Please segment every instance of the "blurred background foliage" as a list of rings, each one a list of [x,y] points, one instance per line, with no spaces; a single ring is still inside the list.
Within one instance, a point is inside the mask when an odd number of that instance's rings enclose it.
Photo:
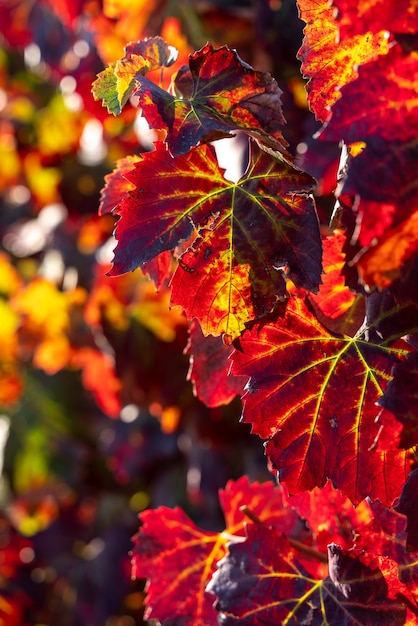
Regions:
[[[168,311],[169,289],[165,282],[158,293],[141,271],[115,278],[105,276],[112,258],[114,218],[97,214],[104,176],[113,169],[116,158],[151,149],[152,138],[134,106],[126,106],[116,119],[91,97],[91,83],[106,65],[122,56],[127,42],[159,34],[180,51],[177,67],[187,62],[187,55],[207,42],[234,47],[245,62],[274,75],[283,91],[283,109],[288,123],[284,134],[300,164],[318,179],[319,215],[329,213],[338,153],[336,146],[322,142],[320,151],[312,137],[317,125],[308,109],[297,55],[303,29],[294,0],[176,0],[0,0],[0,443],[2,474],[0,489],[0,626],[134,626],[142,623],[143,583],[130,581],[130,541],[138,526],[138,513],[146,507],[180,505],[204,528],[217,529],[223,526],[216,493],[230,479],[245,474],[257,480],[269,478],[260,440],[250,435],[247,425],[239,424],[240,401],[237,396],[229,405],[207,408],[194,394],[188,375],[188,326],[178,310]],[[167,87],[173,68],[164,78]]]

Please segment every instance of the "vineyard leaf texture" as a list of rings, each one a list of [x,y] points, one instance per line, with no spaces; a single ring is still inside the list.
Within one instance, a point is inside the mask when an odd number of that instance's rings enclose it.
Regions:
[[[335,19],[334,10],[327,0],[298,0],[300,17],[306,24],[303,43],[298,53],[298,57],[302,62],[301,69],[304,77],[309,79],[306,86],[310,107],[318,120],[325,122],[329,116],[329,109],[340,96],[339,89],[357,77],[357,66],[388,52],[388,39],[384,32],[373,34],[369,32],[358,34],[352,38],[342,42],[338,40],[338,27]]]
[[[111,275],[119,274],[143,265],[165,250],[173,250],[182,242],[196,236],[192,246],[183,254],[172,281],[172,305],[182,305],[189,319],[197,317],[205,334],[238,336],[246,322],[269,311],[278,298],[286,294],[285,274],[299,287],[315,292],[321,280],[321,245],[318,222],[313,202],[309,194],[314,185],[313,179],[284,161],[264,152],[252,141],[251,159],[247,172],[237,183],[227,182],[218,166],[212,146],[204,145],[194,149],[186,156],[172,157],[162,143],[157,145],[156,150],[145,155],[125,177],[135,186],[115,209],[120,216],[116,229],[117,246]],[[159,188],[154,184],[157,176],[160,182]]]
[[[336,486],[356,504],[368,495],[389,504],[398,496],[407,471],[404,453],[396,450],[386,452],[374,449],[379,426],[375,421],[380,409],[375,404],[383,394],[395,363],[406,356],[409,346],[402,341],[389,347],[375,345],[358,338],[331,335],[320,324],[301,299],[291,297],[285,316],[276,323],[246,331],[236,344],[237,349],[232,356],[232,374],[251,376],[243,399],[243,421],[252,424],[252,431],[268,441],[266,447],[267,454],[291,494],[325,484],[326,478],[331,478]]]
[[[257,71],[240,59],[237,53],[225,46],[215,50],[212,45],[208,44],[200,50],[191,55],[189,63],[193,87],[187,90],[191,92],[190,97],[177,98],[154,84],[147,78],[138,76],[139,86],[135,93],[139,100],[138,105],[151,128],[167,130],[167,143],[173,155],[185,154],[200,142],[202,143],[229,135],[231,131],[239,129],[253,131],[266,138],[270,135],[277,138],[278,147],[286,145],[278,128],[285,123],[281,108],[280,96],[281,92],[274,78],[268,73]]]

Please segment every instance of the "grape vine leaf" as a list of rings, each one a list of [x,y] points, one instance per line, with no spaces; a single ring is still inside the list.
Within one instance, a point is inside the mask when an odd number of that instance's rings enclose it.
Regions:
[[[196,320],[192,320],[189,330],[189,341],[185,351],[190,357],[190,365],[187,377],[192,382],[195,395],[207,406],[213,408],[228,404],[237,396],[241,394],[247,379],[243,377],[228,376],[230,364],[229,358],[230,348],[224,343],[220,337],[204,336]]]
[[[205,588],[215,568],[217,561],[225,555],[226,545],[232,536],[244,536],[245,515],[240,509],[244,504],[262,521],[290,534],[303,528],[303,524],[295,511],[287,505],[287,499],[282,488],[276,487],[271,483],[250,483],[246,476],[236,481],[229,481],[220,494],[220,502],[225,515],[226,529],[224,533],[218,533],[200,530],[180,508],[171,509],[164,507],[144,511],[140,517],[142,525],[134,540],[134,548],[132,554],[132,573],[135,578],[148,578],[147,618],[157,617],[163,625],[172,623],[173,616],[185,626],[205,626],[216,623],[216,612],[213,607],[214,597],[205,593]]]
[[[155,151],[145,154],[125,176],[136,188],[127,194],[114,211],[120,216],[116,226],[117,245],[111,275],[123,273],[145,264],[165,250],[174,250],[183,242],[195,237],[193,244],[179,259],[179,265],[173,277],[171,305],[181,305],[189,319],[198,318],[205,334],[238,336],[246,322],[271,310],[277,299],[286,295],[285,275],[299,287],[315,293],[321,280],[321,244],[318,221],[310,192],[314,185],[313,178],[261,149],[253,141],[248,172],[236,183],[226,180],[216,161],[213,147],[206,145],[193,149],[190,154],[172,157],[163,144],[157,144]],[[159,186],[154,185],[157,176],[160,182]]]
[[[103,106],[107,106],[108,112],[118,116],[136,87],[139,76],[157,68],[171,65],[177,57],[177,51],[160,37],[156,36],[134,43],[128,44],[125,48],[123,57],[112,63],[98,75],[92,86],[92,92],[95,100],[102,100]]]
[[[380,55],[387,54],[389,48],[386,33],[380,32],[373,34],[369,32],[357,34],[348,40],[338,41],[338,27],[335,17],[335,11],[327,0],[298,0],[299,13],[300,17],[306,24],[304,31],[304,40],[298,52],[298,57],[302,63],[301,68],[303,76],[309,79],[306,86],[310,107],[319,121],[324,122],[329,118],[329,109],[340,97],[340,88],[357,77],[357,66],[370,61]]]
[[[341,88],[341,97],[332,107],[332,115],[321,130],[319,136],[323,139],[351,143],[359,141],[367,141],[370,136],[376,135],[388,141],[406,141],[416,139],[415,129],[418,124],[418,107],[416,94],[418,86],[418,52],[414,51],[406,55],[399,44],[394,44],[387,54],[358,68],[358,78]]]
[[[266,142],[271,147],[287,154],[285,148],[287,144],[278,128],[286,123],[281,108],[281,91],[276,81],[269,73],[257,71],[240,59],[237,53],[226,46],[216,49],[209,43],[189,57],[189,63],[193,87],[187,86],[188,97],[175,97],[159,87],[147,78],[142,76],[137,77],[139,85],[134,95],[139,99],[138,105],[151,128],[166,130],[169,150],[174,156],[184,154],[196,145],[230,135],[231,131],[241,129]]]
[[[332,7],[338,10],[336,18],[341,39],[344,39],[370,31],[375,33],[384,30],[394,33],[404,33],[415,34],[418,30],[418,17],[414,0],[361,0],[360,2],[353,0],[332,0]]]
[[[398,596],[403,591],[408,593],[407,587],[400,582],[397,576],[396,565],[387,558],[344,550],[337,544],[329,543],[329,577],[318,579],[311,575],[298,561],[287,538],[270,529],[260,525],[248,525],[246,529],[247,541],[229,544],[228,554],[221,560],[208,588],[218,599],[215,606],[220,612],[220,622],[226,626],[255,626],[261,624],[309,624],[315,626],[326,624],[340,624],[344,626],[383,624],[388,626],[403,625],[408,612],[404,600]]]
[[[356,504],[368,495],[389,504],[398,496],[406,475],[409,463],[404,452],[395,450],[383,451],[375,449],[379,426],[375,421],[380,409],[375,404],[383,394],[390,378],[393,365],[404,358],[411,349],[406,342],[400,340],[391,346],[368,343],[360,336],[354,338],[332,335],[321,325],[301,298],[291,298],[284,317],[275,324],[269,324],[244,332],[241,338],[235,342],[236,350],[232,355],[231,374],[251,376],[243,398],[243,421],[252,424],[252,431],[266,440],[266,453],[291,495],[316,486],[323,486],[327,478]]]

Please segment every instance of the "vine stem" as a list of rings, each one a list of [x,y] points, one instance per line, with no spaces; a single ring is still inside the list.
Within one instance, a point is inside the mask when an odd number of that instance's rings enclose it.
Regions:
[[[299,541],[287,536],[290,545],[296,550],[322,563],[328,563],[328,559],[326,555],[310,547]],[[253,522],[260,525],[265,525],[261,519],[250,509],[246,505],[240,506],[240,511],[242,512]]]

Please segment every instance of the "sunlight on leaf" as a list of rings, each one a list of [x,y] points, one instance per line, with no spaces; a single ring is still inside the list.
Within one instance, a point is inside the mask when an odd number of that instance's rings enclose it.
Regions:
[[[178,245],[195,235],[195,242],[180,258],[179,265],[172,280],[171,305],[181,305],[189,319],[197,317],[205,334],[238,336],[246,322],[270,311],[277,299],[286,295],[285,273],[297,286],[314,292],[318,289],[321,273],[321,244],[317,218],[310,192],[314,185],[312,178],[289,164],[266,153],[253,142],[251,160],[246,174],[236,183],[227,182],[219,168],[212,147],[205,146],[195,149],[187,156],[172,157],[160,143],[154,152],[147,153],[125,177],[136,186],[115,209],[120,218],[116,226],[117,245],[111,276],[142,266],[165,250],[174,250]],[[155,187],[155,176],[160,178],[160,188]]]

